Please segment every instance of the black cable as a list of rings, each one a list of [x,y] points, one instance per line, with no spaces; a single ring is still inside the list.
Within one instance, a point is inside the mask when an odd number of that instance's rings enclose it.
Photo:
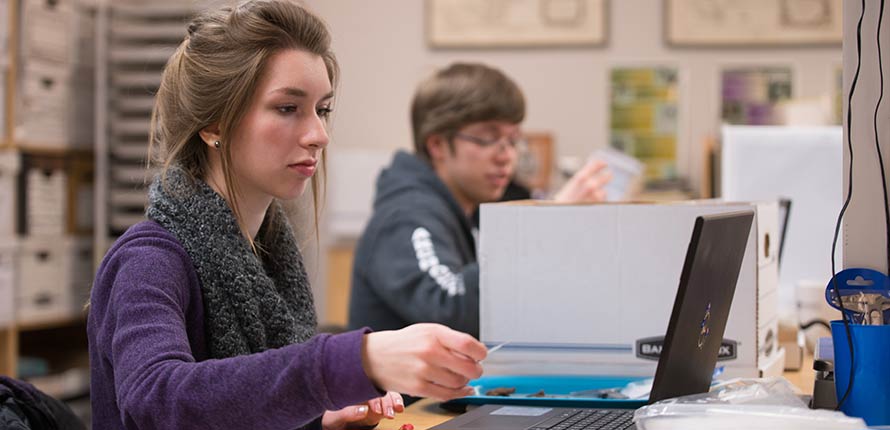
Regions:
[[[877,45],[878,61],[880,77],[880,94],[875,109],[873,122],[874,126],[875,145],[878,157],[880,169],[884,203],[885,215],[885,224],[886,242],[888,265],[888,271],[890,271],[890,202],[888,202],[887,183],[881,148],[879,143],[878,122],[878,115],[879,109],[883,96],[884,85],[880,36],[885,0],[881,0],[877,32]]]
[[[838,402],[836,410],[840,410],[851,392],[854,381],[854,349],[849,326],[850,322],[843,304],[837,282],[836,276],[835,253],[842,220],[851,200],[853,191],[853,151],[851,130],[852,114],[852,101],[861,68],[861,34],[862,24],[865,12],[865,0],[861,0],[861,6],[862,10],[858,21],[857,30],[857,66],[848,96],[847,129],[847,139],[849,155],[848,188],[847,195],[837,219],[832,244],[831,257],[832,285],[841,313],[850,353],[850,371],[848,384],[844,394]]]
[[[816,319],[817,320],[808,321],[810,322],[800,324],[799,326],[801,330],[807,330],[812,327],[815,326],[821,326],[829,330],[830,331],[831,330],[830,325],[826,322],[825,321]]]

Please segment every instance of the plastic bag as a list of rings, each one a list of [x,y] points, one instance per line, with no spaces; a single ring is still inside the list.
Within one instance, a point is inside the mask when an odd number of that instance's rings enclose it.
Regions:
[[[670,430],[674,429],[693,430],[756,429],[773,430],[779,429],[824,430],[850,430],[867,428],[865,422],[859,418],[850,418],[839,412],[824,410],[811,410],[797,395],[793,386],[784,378],[766,378],[762,379],[734,379],[713,387],[710,392],[664,400],[638,409],[633,416],[638,430]]]

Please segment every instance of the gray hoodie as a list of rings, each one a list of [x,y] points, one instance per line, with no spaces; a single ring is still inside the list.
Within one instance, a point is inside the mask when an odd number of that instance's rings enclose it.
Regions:
[[[390,166],[382,171],[377,181],[373,215],[358,243],[353,266],[349,319],[349,327],[368,326],[376,330],[398,329],[417,322],[437,322],[479,338],[479,271],[471,222],[463,212],[450,192],[428,163],[407,152],[398,151]]]

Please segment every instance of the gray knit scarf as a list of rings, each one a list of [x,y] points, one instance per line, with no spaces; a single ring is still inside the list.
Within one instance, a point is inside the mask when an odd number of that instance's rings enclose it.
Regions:
[[[177,237],[189,255],[200,280],[203,295],[208,348],[211,358],[224,358],[258,352],[308,340],[316,333],[317,320],[306,272],[293,233],[281,208],[276,204],[271,208],[256,238],[260,256],[255,254],[241,232],[232,211],[224,199],[201,180],[194,180],[180,169],[169,169],[164,184],[158,176],[150,186],[147,216]]]

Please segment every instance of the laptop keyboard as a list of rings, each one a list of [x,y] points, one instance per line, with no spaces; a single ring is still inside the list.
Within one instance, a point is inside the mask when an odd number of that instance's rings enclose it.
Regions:
[[[607,409],[575,409],[573,410],[568,410],[561,414],[546,421],[529,428],[529,430],[617,430],[634,429],[633,416],[633,410]]]

